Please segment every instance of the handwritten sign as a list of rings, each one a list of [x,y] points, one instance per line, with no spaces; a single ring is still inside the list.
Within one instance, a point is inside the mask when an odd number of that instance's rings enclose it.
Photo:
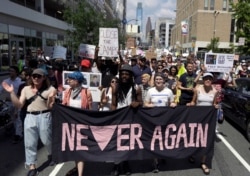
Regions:
[[[64,59],[65,61],[66,58],[67,48],[60,46],[54,46],[53,55],[53,59]]]
[[[147,52],[146,50],[146,55],[145,56],[147,60],[151,60],[152,58],[156,58],[157,56],[157,54],[152,50],[148,50]]]
[[[215,53],[214,53],[205,53],[205,62],[204,64],[208,72],[230,72],[233,66],[234,58],[234,54]]]
[[[95,45],[81,44],[80,43],[79,50],[79,56],[85,58],[94,59],[95,53]]]
[[[117,53],[119,48],[118,41],[118,29],[116,28],[99,28],[99,49],[98,56],[114,57],[118,57],[118,55]]]

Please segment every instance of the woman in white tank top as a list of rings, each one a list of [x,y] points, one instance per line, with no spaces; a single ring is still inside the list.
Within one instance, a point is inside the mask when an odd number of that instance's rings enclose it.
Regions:
[[[191,102],[186,105],[189,106],[195,106],[193,105],[200,106],[215,106],[215,108],[219,108],[219,106],[216,100],[217,92],[217,91],[212,85],[213,78],[213,74],[209,73],[204,73],[202,79],[203,77],[203,85],[199,85],[195,88],[193,98]],[[204,154],[201,160],[201,168],[204,173],[205,174],[207,175],[211,172],[206,164],[206,155]],[[192,159],[194,158],[190,157],[190,161],[194,160]]]

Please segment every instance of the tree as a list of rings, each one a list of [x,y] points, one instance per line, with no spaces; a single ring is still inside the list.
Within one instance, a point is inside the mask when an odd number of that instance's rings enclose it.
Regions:
[[[99,41],[99,28],[102,27],[107,28],[111,27],[114,28],[118,28],[121,23],[119,19],[106,19],[106,15],[100,10],[96,9],[87,2],[87,0],[81,0],[77,5],[76,9],[73,9],[69,7],[64,11],[64,13],[63,17],[67,23],[73,26],[73,29],[69,30],[67,30],[67,36],[74,52],[77,51],[80,44],[81,43],[97,45]],[[123,38],[121,34],[120,33],[119,38],[121,41]]]
[[[218,48],[219,44],[219,37],[214,37],[216,38],[211,38],[211,42],[207,45],[207,49],[208,51],[212,50],[213,53],[219,52],[219,46]]]
[[[238,41],[240,37],[241,37],[245,38],[245,42],[244,46],[240,46],[237,48],[237,52],[240,54],[245,55],[250,55],[250,0],[238,0],[238,3],[232,4],[233,16],[236,22],[236,28],[237,28],[235,33],[236,37],[236,41]]]

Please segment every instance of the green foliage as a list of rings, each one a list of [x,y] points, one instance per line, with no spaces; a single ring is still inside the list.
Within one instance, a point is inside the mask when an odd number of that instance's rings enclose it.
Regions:
[[[237,29],[235,33],[236,37],[236,41],[238,41],[240,37],[244,37],[245,39],[245,44],[246,45],[237,47],[237,52],[242,55],[250,55],[250,0],[238,0],[238,3],[232,4],[233,14],[234,19],[235,17],[236,23],[236,27]]]
[[[120,22],[121,24],[120,20],[116,19],[106,19],[104,14],[90,5],[86,0],[81,0],[77,6],[76,9],[68,8],[64,11],[64,15],[63,17],[68,24],[73,26],[73,30],[68,30],[67,33],[68,40],[74,51],[77,51],[80,44],[81,43],[97,45],[99,41],[99,29],[100,27],[109,28],[119,28]],[[120,39],[124,38],[119,36],[119,40]]]
[[[219,52],[219,46],[218,48],[219,44],[219,37],[214,37],[216,38],[212,38],[210,42],[207,46],[207,50],[210,51],[211,49],[213,53]]]

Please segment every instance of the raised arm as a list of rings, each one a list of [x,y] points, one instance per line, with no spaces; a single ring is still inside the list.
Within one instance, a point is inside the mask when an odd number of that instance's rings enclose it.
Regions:
[[[14,88],[12,84],[10,85],[4,81],[2,83],[2,87],[8,92],[10,93],[10,97],[12,102],[15,107],[20,109],[21,108],[22,108],[25,102],[25,97],[24,92],[22,89],[21,95],[19,99],[18,98],[14,91]]]

